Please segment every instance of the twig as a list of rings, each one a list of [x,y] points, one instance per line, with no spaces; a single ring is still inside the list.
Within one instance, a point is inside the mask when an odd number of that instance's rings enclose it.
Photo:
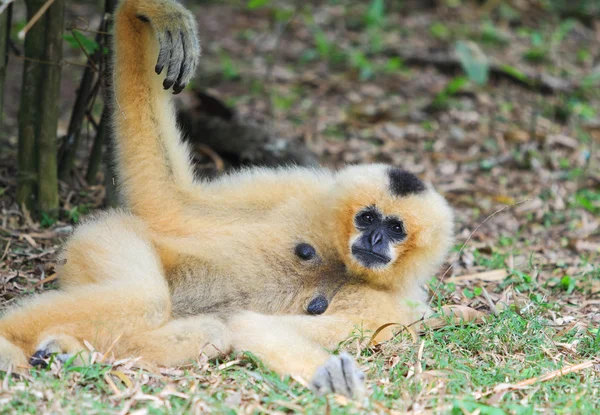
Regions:
[[[486,217],[470,234],[462,245],[458,252],[455,255],[453,259],[448,267],[441,277],[437,286],[434,291],[437,292],[444,281],[444,279],[448,273],[454,266],[456,262],[476,232],[489,220],[498,214],[508,209],[512,208],[529,201],[533,199],[524,199],[513,204],[506,206],[502,207]],[[428,304],[430,305],[433,300],[433,296]]]
[[[495,393],[511,390],[517,390],[542,382],[566,375],[567,374],[577,372],[592,367],[596,362],[592,360],[578,364],[565,367],[548,373],[544,375],[527,379],[514,384],[499,384],[492,389]]]
[[[77,36],[75,36],[75,32],[76,31],[72,30],[71,33],[81,50],[85,55],[92,68],[95,72],[99,72],[98,68],[95,63],[93,58],[88,54],[86,49]],[[103,22],[102,21],[101,24],[101,28],[103,24]],[[98,49],[102,46],[98,45]]]
[[[112,350],[116,344],[120,339],[122,337],[122,333],[118,335],[102,355],[102,356],[98,361],[97,363],[102,363],[108,355]]]
[[[31,28],[43,15],[47,10],[54,2],[56,0],[47,0],[45,4],[40,7],[40,8],[18,34],[18,39],[23,40],[27,33]]]
[[[215,167],[218,172],[222,172],[224,169],[224,164],[223,160],[215,151],[205,144],[200,143],[195,146],[196,150],[208,157],[212,160],[215,165]]]
[[[39,287],[44,284],[55,280],[58,278],[58,273],[54,273],[48,276],[49,277],[44,278],[35,284],[34,287]]]
[[[483,295],[493,315],[498,315],[499,312],[495,304],[489,295],[489,294],[485,288],[486,287],[482,287],[481,286]]]
[[[96,34],[100,34],[106,36],[112,36],[112,33],[107,31],[99,30],[95,30],[87,28],[75,27],[66,28],[69,30],[74,31],[72,30],[83,32],[91,33]]]
[[[10,4],[14,2],[14,0],[3,0],[1,4],[0,5],[0,14],[1,14],[7,9]]]
[[[11,244],[11,239],[8,239],[8,240],[3,253],[1,257],[0,258],[0,262],[2,262],[5,258],[7,254]]]
[[[498,62],[490,61],[489,69],[490,74],[524,86],[530,89],[541,93],[550,94],[560,92],[571,92],[579,87],[580,83],[553,76],[547,73],[532,74],[531,71],[527,71],[520,69],[516,70],[509,66]],[[428,53],[418,52],[394,48],[383,52],[387,55],[400,57],[406,65],[413,66],[419,66],[432,65],[444,72],[452,72],[462,70],[462,64],[456,55],[450,52]]]
[[[13,40],[9,38],[8,41],[9,46],[10,48],[13,52],[15,56],[19,57],[23,55],[22,51],[20,50]]]
[[[89,67],[87,66],[89,65],[66,60],[62,60],[58,63],[50,61],[27,57],[16,54],[12,55],[17,59],[34,62],[43,64],[59,66],[67,65],[71,65],[85,67]]]
[[[463,275],[449,278],[445,281],[449,283],[452,282],[456,283],[457,282],[478,280],[481,281],[496,281],[503,280],[508,274],[505,269],[499,269],[495,270],[487,271],[471,274]]]

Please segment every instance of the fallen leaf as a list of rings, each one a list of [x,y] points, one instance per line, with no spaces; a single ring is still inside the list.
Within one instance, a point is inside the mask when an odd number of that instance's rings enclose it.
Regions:
[[[487,271],[448,278],[445,282],[448,283],[452,282],[453,283],[464,281],[473,281],[477,280],[484,281],[502,281],[508,276],[508,272],[504,269],[499,269],[497,270]]]
[[[429,328],[436,329],[450,325],[455,324],[476,323],[474,324],[482,323],[485,316],[485,314],[470,307],[461,305],[449,305],[447,306],[443,306],[440,313],[433,317],[429,318],[424,321],[423,325]]]
[[[120,371],[116,370],[111,370],[109,373],[115,376],[120,379],[127,388],[132,388],[133,386],[132,382],[131,381],[125,374]]]

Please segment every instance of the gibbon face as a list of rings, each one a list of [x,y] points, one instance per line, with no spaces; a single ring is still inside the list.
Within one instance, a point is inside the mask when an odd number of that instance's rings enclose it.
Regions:
[[[426,277],[426,272],[432,272],[444,258],[452,242],[453,219],[451,210],[442,196],[426,185],[414,175],[406,171],[385,165],[361,165],[344,168],[338,172],[336,178],[337,182],[336,197],[333,206],[335,218],[333,232],[336,236],[336,248],[350,271],[377,283],[388,284],[411,275],[422,278]]]
[[[366,268],[371,269],[384,268],[393,261],[394,255],[394,246],[406,239],[407,235],[403,221],[396,216],[390,215],[385,215],[374,205],[365,208],[358,212],[354,218],[354,223],[355,227],[358,232],[357,236],[351,239],[351,252],[353,257],[358,263]]]

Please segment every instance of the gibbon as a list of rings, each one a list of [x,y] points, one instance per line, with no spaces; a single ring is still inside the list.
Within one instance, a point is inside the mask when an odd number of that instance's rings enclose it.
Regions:
[[[114,40],[113,118],[119,183],[127,211],[105,211],[78,227],[63,249],[59,291],[45,293],[8,312],[0,321],[0,369],[25,370],[55,353],[62,360],[77,354],[85,361],[84,339],[101,351],[110,349],[116,356],[140,356],[149,363],[168,366],[187,363],[203,352],[210,358],[232,351],[251,351],[278,373],[300,375],[312,380],[315,390],[355,396],[361,394],[364,376],[347,354],[332,355],[327,351],[343,341],[357,326],[370,331],[388,323],[410,324],[429,312],[421,285],[439,267],[452,243],[453,214],[445,199],[409,172],[382,164],[349,166],[337,171],[293,167],[273,170],[261,168],[243,170],[212,181],[197,181],[193,175],[188,150],[181,141],[170,93],[179,93],[193,75],[200,52],[193,15],[173,0],[122,0],[115,15]]]

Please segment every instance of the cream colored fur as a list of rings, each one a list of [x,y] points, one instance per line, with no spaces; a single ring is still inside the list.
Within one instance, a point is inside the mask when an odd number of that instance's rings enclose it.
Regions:
[[[313,376],[330,355],[324,349],[334,347],[358,326],[371,331],[388,322],[409,324],[428,312],[420,285],[437,270],[452,242],[452,212],[442,197],[429,187],[424,193],[398,197],[391,194],[387,165],[353,166],[334,172],[325,169],[283,168],[242,170],[209,182],[194,179],[186,146],[180,140],[170,93],[161,86],[165,77],[153,73],[161,43],[167,33],[188,40],[185,58],[192,72],[198,57],[195,22],[187,10],[171,0],[122,0],[115,20],[114,105],[113,123],[117,140],[117,167],[127,211],[110,211],[99,215],[80,226],[64,248],[65,265],[60,270],[61,290],[38,296],[6,314],[0,322],[0,369],[12,364],[26,370],[26,357],[43,348],[74,354],[85,339],[101,351],[111,347],[116,356],[139,355],[151,363],[167,365],[185,364],[202,352],[212,356],[232,350],[253,352],[278,372]],[[408,238],[394,248],[394,263],[376,271],[361,267],[351,255],[349,243],[356,235],[353,218],[363,207],[372,205],[403,219]],[[321,316],[307,316],[306,307],[317,294],[330,299],[329,309]],[[316,249],[317,258],[304,262],[293,253],[297,243],[309,243]],[[188,81],[190,73],[182,73],[178,82]]]

